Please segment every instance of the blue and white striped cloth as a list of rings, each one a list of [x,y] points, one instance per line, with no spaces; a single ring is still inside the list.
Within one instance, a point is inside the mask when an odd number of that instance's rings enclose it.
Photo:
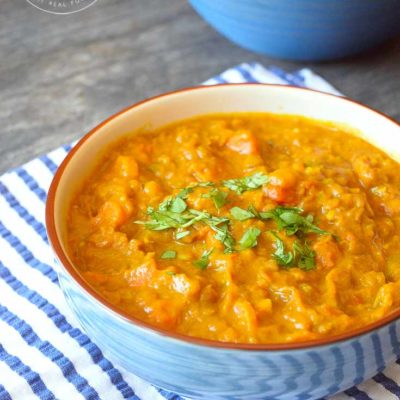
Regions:
[[[163,400],[181,400],[179,396],[156,388],[115,365],[102,354],[101,343],[95,344],[87,337],[67,307],[58,284],[56,269],[46,235],[44,214],[46,194],[54,173],[72,146],[65,146],[0,176],[0,400],[60,399],[64,400],[87,399],[117,400],[124,399]],[[308,87],[340,95],[331,85],[308,69],[287,73],[275,67],[265,68],[258,64],[241,64],[204,83],[213,84],[231,82],[256,82],[286,84]],[[392,400],[400,398],[400,364],[395,363],[369,381],[334,397],[335,400],[341,400],[354,398],[358,400]]]

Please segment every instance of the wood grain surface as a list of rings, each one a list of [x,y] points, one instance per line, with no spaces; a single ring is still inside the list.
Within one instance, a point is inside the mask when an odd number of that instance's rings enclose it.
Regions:
[[[218,34],[201,19],[184,0],[100,0],[87,10],[67,16],[56,16],[38,10],[23,0],[0,0],[0,173],[45,152],[76,139],[109,115],[141,99],[166,91],[199,83],[231,66],[242,62],[257,61],[265,65],[275,64],[290,71],[307,65],[326,78],[347,95],[382,111],[400,121],[400,38],[359,57],[321,64],[299,64],[282,61],[255,54],[237,47]]]

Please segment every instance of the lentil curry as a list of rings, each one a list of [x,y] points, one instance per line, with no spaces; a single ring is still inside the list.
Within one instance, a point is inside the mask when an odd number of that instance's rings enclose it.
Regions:
[[[173,124],[152,132],[140,133],[127,137],[110,147],[94,172],[77,194],[69,210],[68,223],[68,244],[72,260],[86,281],[107,300],[126,313],[150,324],[174,332],[218,341],[248,343],[281,343],[305,341],[345,332],[380,319],[400,305],[400,166],[387,155],[344,128],[329,123],[296,116],[248,113],[203,116]]]

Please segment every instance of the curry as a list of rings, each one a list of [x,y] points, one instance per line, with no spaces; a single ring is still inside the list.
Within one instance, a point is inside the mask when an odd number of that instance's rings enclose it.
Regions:
[[[346,128],[326,122],[288,115],[247,113],[203,116],[183,121],[149,132],[138,132],[112,145],[102,157],[96,169],[79,190],[70,207],[68,218],[68,243],[70,256],[85,280],[103,297],[124,313],[159,328],[191,336],[226,342],[249,343],[286,343],[317,339],[345,332],[380,319],[400,306],[400,164]]]

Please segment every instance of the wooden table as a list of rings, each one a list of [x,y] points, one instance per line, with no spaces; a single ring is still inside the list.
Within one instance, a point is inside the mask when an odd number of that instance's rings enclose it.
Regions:
[[[232,44],[207,25],[184,0],[100,0],[87,10],[67,16],[56,16],[39,11],[23,0],[0,0],[0,172],[29,160],[35,156],[79,137],[109,115],[138,100],[166,91],[199,83],[231,66],[246,61],[258,61],[265,65],[274,64],[291,71],[302,66],[310,67],[325,77],[347,95],[378,109],[400,120],[400,40],[395,41],[367,54],[350,59],[320,64],[304,63],[300,65],[253,54]]]

